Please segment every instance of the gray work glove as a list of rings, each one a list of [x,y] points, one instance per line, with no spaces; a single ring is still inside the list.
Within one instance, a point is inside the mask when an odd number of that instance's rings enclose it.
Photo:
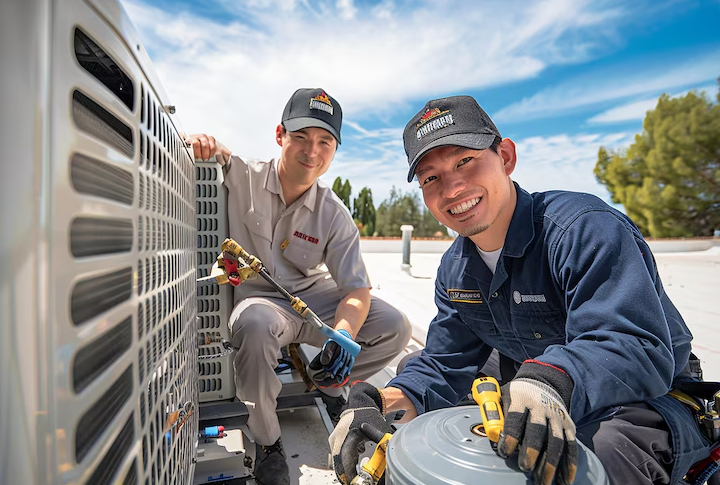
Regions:
[[[515,378],[500,389],[505,420],[504,429],[498,442],[497,453],[505,459],[519,449],[518,464],[520,469],[527,473],[531,472],[534,485],[550,485],[555,477],[557,485],[569,485],[574,481],[577,470],[578,450],[576,439],[576,427],[569,414],[568,410],[574,384],[569,376],[561,369],[536,361],[526,361],[520,368]]]
[[[329,443],[332,456],[334,470],[341,483],[348,485],[357,474],[357,465],[361,454],[360,446],[368,439],[360,429],[361,423],[368,423],[383,434],[394,432],[384,417],[384,400],[379,389],[363,381],[359,381],[351,386],[348,401],[348,407],[341,415],[337,425],[329,438]]]

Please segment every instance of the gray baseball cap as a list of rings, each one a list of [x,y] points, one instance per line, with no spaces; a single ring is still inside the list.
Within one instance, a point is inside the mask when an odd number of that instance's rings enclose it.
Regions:
[[[428,101],[424,107],[409,121],[404,130],[403,138],[405,151],[408,158],[409,168],[407,181],[411,182],[414,176],[415,170],[422,157],[435,148],[446,146],[459,146],[479,150],[489,148],[492,144],[496,137],[501,137],[497,128],[487,113],[482,109],[474,98],[465,95],[442,98]]]
[[[342,122],[342,110],[338,102],[321,88],[309,89],[303,88],[296,91],[287,103],[282,116],[282,125],[291,132],[310,127],[323,128],[332,134],[340,145],[341,141],[340,133]]]

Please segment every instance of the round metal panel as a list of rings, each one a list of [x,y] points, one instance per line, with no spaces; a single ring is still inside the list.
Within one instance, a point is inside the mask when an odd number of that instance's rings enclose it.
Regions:
[[[393,436],[388,446],[387,455],[386,484],[391,485],[489,484],[496,485],[525,485],[531,483],[531,479],[517,468],[517,455],[506,459],[500,458],[491,447],[491,442],[477,429],[482,422],[478,406],[462,406],[426,413],[401,427]],[[609,481],[599,459],[579,441],[579,456],[578,471],[574,485],[608,485]]]

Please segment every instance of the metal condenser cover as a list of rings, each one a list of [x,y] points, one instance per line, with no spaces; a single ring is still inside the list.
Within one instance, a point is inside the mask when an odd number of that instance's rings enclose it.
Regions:
[[[387,456],[386,485],[479,485],[483,484],[500,485],[526,485],[531,483],[531,479],[517,468],[517,454],[506,460],[498,457],[491,447],[491,442],[477,428],[482,423],[478,406],[462,406],[427,413],[402,426],[393,436],[388,445]],[[579,449],[578,470],[574,485],[609,485],[609,480],[597,456],[578,441]]]

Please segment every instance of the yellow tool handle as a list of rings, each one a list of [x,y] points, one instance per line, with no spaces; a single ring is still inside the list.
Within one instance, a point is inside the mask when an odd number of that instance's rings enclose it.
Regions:
[[[482,418],[484,431],[490,440],[494,442],[498,442],[500,434],[504,427],[504,418],[502,408],[500,404],[500,387],[498,382],[495,378],[489,377],[482,377],[477,379],[473,382],[472,389],[473,400],[479,405]]]
[[[386,466],[386,452],[388,441],[392,436],[390,433],[386,433],[378,444],[370,460],[362,466],[362,470],[368,473],[374,482],[377,483],[384,473]]]

